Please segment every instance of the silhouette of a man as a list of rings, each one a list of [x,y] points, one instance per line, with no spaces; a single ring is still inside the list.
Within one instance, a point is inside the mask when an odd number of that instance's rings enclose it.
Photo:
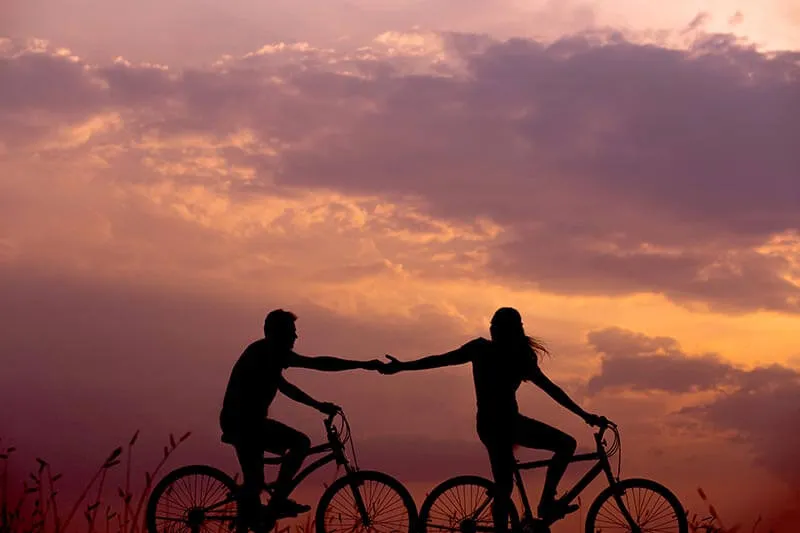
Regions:
[[[282,374],[284,369],[295,367],[329,371],[341,371],[355,369],[377,370],[384,364],[380,361],[352,361],[329,356],[309,357],[299,355],[293,351],[297,335],[295,323],[297,316],[279,308],[267,314],[264,324],[264,338],[255,341],[246,348],[233,367],[227,387],[220,415],[220,425],[226,440],[234,445],[243,476],[240,514],[246,523],[258,530],[260,495],[264,482],[263,455],[265,450],[283,456],[271,502],[279,513],[296,514],[310,510],[309,506],[300,504],[288,499],[288,483],[299,470],[310,448],[310,439],[303,433],[267,416],[269,408],[278,390],[291,399],[315,408],[326,414],[334,414],[340,409],[335,404],[317,401],[286,380]]]

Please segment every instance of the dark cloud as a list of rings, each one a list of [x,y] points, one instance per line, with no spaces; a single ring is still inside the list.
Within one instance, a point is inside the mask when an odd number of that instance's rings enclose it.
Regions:
[[[232,199],[312,188],[379,196],[398,202],[411,202],[436,217],[467,223],[489,218],[505,230],[487,249],[488,263],[478,274],[558,293],[616,295],[653,291],[682,304],[706,303],[713,310],[731,313],[761,309],[795,312],[800,308],[800,290],[790,279],[796,268],[786,256],[755,251],[773,235],[800,227],[797,172],[800,162],[794,139],[800,137],[800,69],[797,53],[764,54],[726,35],[699,36],[688,51],[631,43],[618,33],[572,35],[550,45],[518,38],[502,42],[466,34],[427,34],[407,52],[402,38],[344,54],[302,45],[269,46],[244,58],[226,60],[207,70],[170,70],[124,63],[86,68],[82,62],[43,52],[8,55],[2,67],[15,82],[1,90],[0,97],[31,114],[53,112],[88,115],[106,109],[118,109],[133,141],[146,134],[162,139],[197,132],[220,139],[247,128],[254,135],[254,147],[226,146],[217,152],[229,163],[255,169],[257,179],[236,181],[227,189]],[[14,143],[19,131],[35,127],[7,109],[0,111],[0,138]],[[185,151],[161,156],[183,158]]]
[[[800,371],[776,364],[748,369],[736,367],[715,354],[695,356],[683,352],[675,339],[668,337],[652,337],[616,328],[590,332],[588,341],[601,356],[601,370],[588,383],[589,392],[595,394],[605,389],[649,391],[660,391],[669,393],[714,392],[713,399],[703,404],[684,407],[678,413],[700,422],[704,425],[728,433],[733,439],[748,443],[758,464],[773,472],[794,487],[800,487],[800,461],[796,455],[800,445]]]
[[[800,459],[797,452],[800,447],[800,372],[777,365],[764,368],[758,368],[743,374],[736,389],[721,394],[708,404],[684,408],[681,413],[697,417],[722,430],[733,431],[750,443],[758,463],[771,471],[795,488],[800,488]]]
[[[714,390],[729,382],[740,374],[738,370],[714,353],[693,358],[682,352],[676,340],[668,337],[651,337],[617,328],[610,328],[589,333],[588,342],[601,356],[601,372],[588,381],[588,392],[595,394],[605,389],[617,389],[679,393]]]
[[[83,117],[95,108],[99,92],[92,85],[92,77],[87,72],[81,62],[70,61],[68,57],[53,55],[50,50],[32,53],[18,52],[14,55],[9,54],[0,57],[0,75],[5,80],[0,89],[0,112],[27,113],[44,110],[55,113],[72,113]],[[54,91],[54,87],[59,87],[61,91]]]

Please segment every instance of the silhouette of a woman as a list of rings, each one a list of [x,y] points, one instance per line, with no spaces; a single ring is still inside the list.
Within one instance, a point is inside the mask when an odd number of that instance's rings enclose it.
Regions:
[[[573,437],[545,423],[520,415],[515,394],[522,381],[530,381],[538,386],[556,401],[591,425],[599,425],[605,422],[604,418],[584,411],[559,387],[543,374],[538,364],[538,351],[547,353],[547,349],[538,340],[526,335],[520,314],[515,308],[505,307],[497,310],[492,318],[490,328],[491,340],[479,337],[450,352],[425,357],[412,361],[402,362],[389,355],[390,363],[386,363],[380,371],[385,374],[471,363],[477,403],[477,432],[488,453],[497,492],[494,500],[492,512],[496,530],[502,532],[507,531],[508,511],[513,484],[514,445],[553,451],[554,455],[548,468],[538,511],[539,518],[552,522],[577,509],[577,505],[567,505],[556,499],[557,487],[576,448],[576,442]]]

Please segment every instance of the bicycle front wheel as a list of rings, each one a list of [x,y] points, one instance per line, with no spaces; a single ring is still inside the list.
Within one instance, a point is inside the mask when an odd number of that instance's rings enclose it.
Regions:
[[[484,532],[491,533],[495,531],[492,511],[494,482],[480,476],[456,476],[437,485],[426,498],[420,509],[420,533],[454,532],[459,533],[471,533]],[[511,531],[517,531],[519,524],[519,518],[515,505],[509,505],[509,525]]]
[[[325,491],[320,499],[316,513],[316,533],[366,532],[377,533],[395,533],[412,532],[417,520],[417,511],[413,498],[407,490],[398,480],[384,473],[373,471],[358,471],[338,479]]]
[[[631,478],[620,482],[603,490],[591,505],[587,514],[585,533],[630,533],[634,531],[638,533],[688,533],[689,529],[686,513],[678,498],[668,489],[659,483],[646,479]],[[638,529],[631,528],[630,518]]]
[[[222,471],[206,465],[191,465],[176,469],[166,475],[155,487],[148,500],[146,511],[146,522],[148,533],[162,533],[185,532],[189,533],[233,531],[246,531],[237,525],[237,515],[238,507],[234,495],[237,488],[233,479]]]

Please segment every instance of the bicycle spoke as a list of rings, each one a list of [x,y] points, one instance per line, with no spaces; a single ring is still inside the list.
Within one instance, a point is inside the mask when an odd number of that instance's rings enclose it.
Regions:
[[[171,533],[185,532],[190,533],[228,531],[236,518],[236,501],[227,497],[232,488],[225,478],[212,472],[211,474],[196,472],[178,477],[167,486],[153,504],[152,524],[158,532]]]
[[[430,531],[451,531],[460,533],[465,531],[493,533],[494,529],[494,523],[492,513],[492,499],[488,492],[488,487],[482,484],[467,481],[458,483],[438,491],[427,506],[424,517],[425,527]]]
[[[409,520],[408,511],[403,500],[391,486],[371,479],[367,479],[357,485],[356,489],[363,504],[369,518],[369,526],[365,527],[351,487],[345,486],[334,494],[326,509],[324,519],[326,531],[341,533],[371,532],[376,533],[389,533],[408,528]]]
[[[678,518],[671,502],[658,492],[645,486],[635,486],[627,489],[620,495],[620,499],[630,516],[643,533],[681,533]],[[621,532],[629,533],[631,528],[625,515],[613,497],[609,497],[597,511],[593,527],[607,533]]]

